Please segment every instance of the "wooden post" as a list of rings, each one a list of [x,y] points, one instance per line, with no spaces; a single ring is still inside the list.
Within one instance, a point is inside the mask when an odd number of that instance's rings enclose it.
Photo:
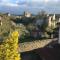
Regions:
[[[58,42],[60,45],[60,26],[59,29],[59,37]]]
[[[58,23],[59,32],[58,43],[59,45],[60,43],[60,17]]]

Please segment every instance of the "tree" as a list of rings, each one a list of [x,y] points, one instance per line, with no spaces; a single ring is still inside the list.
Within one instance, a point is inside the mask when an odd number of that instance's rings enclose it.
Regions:
[[[42,10],[37,14],[37,18],[45,18],[47,15],[46,11]]]
[[[13,31],[15,32],[11,33],[7,39],[3,41],[1,45],[0,46],[0,60],[20,60],[20,55],[18,51],[18,32],[17,31]]]

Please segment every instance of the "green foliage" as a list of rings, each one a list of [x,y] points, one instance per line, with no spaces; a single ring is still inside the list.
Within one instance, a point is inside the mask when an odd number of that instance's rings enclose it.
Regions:
[[[36,27],[33,23],[29,23],[31,24],[28,24],[27,29],[30,31],[34,30],[37,26]]]
[[[2,25],[0,27],[0,35],[6,32],[9,32],[11,28],[11,23],[9,18],[7,17],[2,17],[2,21],[1,19]]]

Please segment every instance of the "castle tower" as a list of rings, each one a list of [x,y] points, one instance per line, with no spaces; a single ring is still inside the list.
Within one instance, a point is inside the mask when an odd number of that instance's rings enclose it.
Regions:
[[[27,17],[31,17],[31,13],[29,12],[24,12],[24,16]]]
[[[52,21],[52,16],[49,16],[48,21],[48,26],[51,27]]]
[[[52,19],[55,20],[56,18],[55,14],[54,14]]]

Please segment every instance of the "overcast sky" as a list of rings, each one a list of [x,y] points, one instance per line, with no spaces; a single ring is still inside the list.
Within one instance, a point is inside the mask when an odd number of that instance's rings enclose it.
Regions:
[[[36,13],[40,11],[40,10],[44,10],[48,12],[49,13],[60,13],[60,0],[0,0],[0,12],[8,12],[16,14],[21,14],[25,11],[29,11],[33,13]]]

